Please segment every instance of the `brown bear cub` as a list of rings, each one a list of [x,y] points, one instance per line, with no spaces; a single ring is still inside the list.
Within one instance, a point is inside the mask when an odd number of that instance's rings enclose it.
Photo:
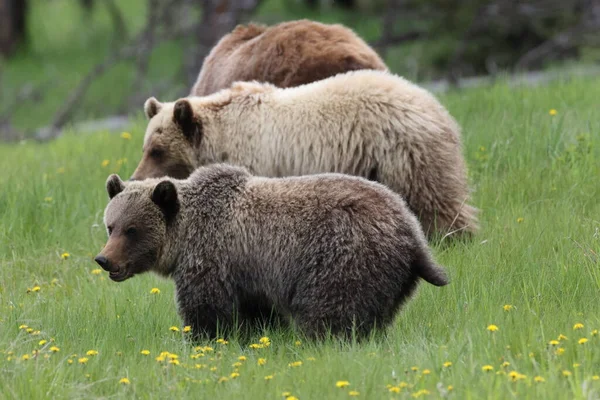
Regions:
[[[248,168],[253,174],[272,177],[293,176],[333,172],[359,176],[384,184],[403,197],[419,219],[426,234],[474,233],[478,230],[477,209],[471,205],[466,165],[463,157],[460,126],[437,99],[431,93],[399,76],[383,71],[363,70],[348,72],[298,87],[281,89],[269,84],[254,82],[236,82],[232,87],[206,97],[190,97],[163,104],[152,97],[145,102],[145,111],[149,122],[144,139],[143,156],[131,179],[168,176],[185,179],[196,167],[215,162],[223,162]]]
[[[234,81],[250,81],[254,80],[271,83],[279,87],[291,87],[323,79],[341,72],[363,69],[387,70],[386,65],[375,51],[350,29],[338,24],[327,24],[306,20],[299,20],[280,23],[269,27],[255,24],[238,25],[233,31],[221,38],[205,59],[199,76],[191,91],[192,96],[205,96],[229,87]]]
[[[384,186],[362,178],[339,174],[327,174],[282,178],[254,177],[245,168],[222,164],[198,168],[186,181],[167,178],[124,182],[116,175],[110,175],[106,185],[110,200],[103,219],[109,235],[108,242],[95,261],[118,283],[140,273],[151,271],[174,279],[179,312],[185,325],[190,325],[196,335],[215,337],[218,329],[225,334],[246,318],[241,311],[247,298],[257,298],[293,323],[309,337],[318,338],[330,331],[333,335],[347,337],[355,328],[358,338],[368,334],[375,328],[389,325],[401,305],[414,292],[420,278],[440,287],[448,283],[444,270],[434,263],[420,225],[400,197]]]

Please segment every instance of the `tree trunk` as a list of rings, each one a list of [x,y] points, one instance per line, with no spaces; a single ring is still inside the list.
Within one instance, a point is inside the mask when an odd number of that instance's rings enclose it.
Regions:
[[[26,38],[26,24],[27,0],[0,0],[0,54],[7,57],[13,54],[19,44],[23,43]]]

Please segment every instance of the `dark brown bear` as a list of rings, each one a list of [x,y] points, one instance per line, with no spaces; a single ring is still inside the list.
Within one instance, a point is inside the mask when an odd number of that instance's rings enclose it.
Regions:
[[[375,51],[350,29],[338,24],[325,24],[308,20],[286,21],[270,27],[256,24],[240,25],[220,40],[205,59],[199,76],[191,91],[190,96],[205,96],[230,87],[234,81],[258,81],[271,83],[281,88],[297,86],[326,78],[342,72],[363,69],[387,70],[386,65]]]
[[[389,325],[402,303],[412,294],[421,278],[437,286],[448,284],[445,273],[432,259],[421,227],[400,196],[380,184],[362,178],[339,174],[327,174],[282,178],[253,177],[246,169],[222,164],[198,168],[188,179],[159,178],[124,183],[116,174],[107,179],[107,189],[110,199],[103,218],[109,234],[108,242],[96,260],[117,283],[148,270],[175,279],[179,312],[185,325],[190,325],[194,333],[214,338],[218,331],[225,334],[249,317],[239,310],[249,298],[259,299],[292,322],[309,337],[322,337],[329,330],[335,335],[346,337],[355,329],[358,337],[366,336],[375,328]]]

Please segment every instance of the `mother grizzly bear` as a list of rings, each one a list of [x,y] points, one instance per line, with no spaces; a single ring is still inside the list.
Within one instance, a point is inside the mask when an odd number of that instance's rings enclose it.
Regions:
[[[384,71],[363,70],[349,72],[298,87],[282,89],[266,83],[250,82],[236,82],[230,88],[205,97],[191,97],[168,103],[161,103],[152,97],[145,102],[145,113],[150,120],[144,140],[144,155],[131,179],[167,176],[184,179],[198,166],[216,162],[226,162],[247,167],[255,174],[270,176],[289,176],[331,172],[336,172],[365,177],[384,184],[403,196],[411,209],[418,217],[427,233],[452,231],[473,232],[477,229],[476,209],[470,205],[465,163],[462,156],[460,128],[443,106],[429,92],[399,77]]]

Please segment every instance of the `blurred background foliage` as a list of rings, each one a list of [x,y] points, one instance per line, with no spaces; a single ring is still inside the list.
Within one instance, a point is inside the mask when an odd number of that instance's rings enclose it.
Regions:
[[[145,98],[155,96],[162,100],[171,100],[187,95],[201,67],[204,57],[217,40],[237,24],[252,21],[271,25],[283,21],[306,18],[327,23],[341,23],[353,29],[380,53],[392,71],[415,81],[445,80],[457,86],[464,77],[537,70],[566,62],[597,63],[600,58],[600,0],[296,0],[0,0],[0,138],[13,140],[28,137],[51,138],[70,122],[140,113]]]

